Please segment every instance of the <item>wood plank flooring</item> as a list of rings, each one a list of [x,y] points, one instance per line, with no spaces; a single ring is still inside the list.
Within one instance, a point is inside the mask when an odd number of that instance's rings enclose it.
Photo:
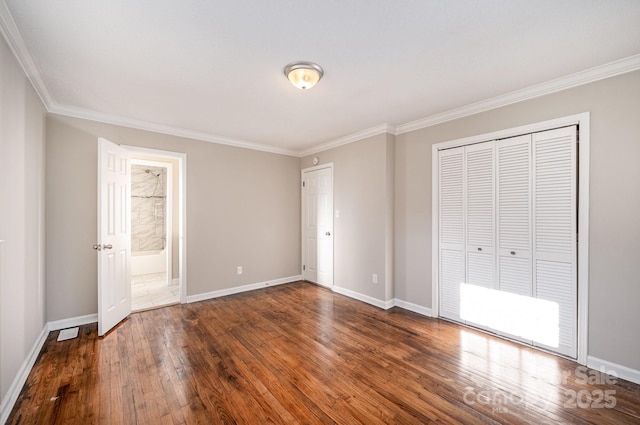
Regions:
[[[619,379],[603,384],[605,375],[576,368],[579,364],[444,321],[427,318],[395,307],[387,312],[304,282],[299,282],[192,304],[174,306],[133,314],[104,338],[98,338],[95,324],[81,327],[78,339],[56,342],[58,332],[51,332],[7,423],[12,424],[390,424],[450,423],[469,424],[640,424],[640,386]]]

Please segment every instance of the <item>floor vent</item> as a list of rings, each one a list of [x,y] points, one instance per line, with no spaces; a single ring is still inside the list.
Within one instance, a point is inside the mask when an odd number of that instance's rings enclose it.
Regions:
[[[61,330],[57,339],[57,341],[62,341],[76,338],[78,335],[79,327],[73,327],[75,328],[70,328]]]

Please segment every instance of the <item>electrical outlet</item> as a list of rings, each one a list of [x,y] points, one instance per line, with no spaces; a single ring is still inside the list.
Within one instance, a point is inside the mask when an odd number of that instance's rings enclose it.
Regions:
[[[377,274],[373,273],[375,274],[372,274],[372,283],[377,284],[378,282],[378,278]]]
[[[237,275],[241,275],[243,274],[243,270],[242,266],[238,266],[237,269]]]

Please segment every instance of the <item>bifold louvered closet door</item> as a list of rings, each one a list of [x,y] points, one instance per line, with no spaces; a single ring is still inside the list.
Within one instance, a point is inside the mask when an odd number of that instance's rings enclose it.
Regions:
[[[486,329],[499,334],[572,357],[577,355],[577,199],[576,126],[551,130],[439,151],[439,260],[440,316]]]

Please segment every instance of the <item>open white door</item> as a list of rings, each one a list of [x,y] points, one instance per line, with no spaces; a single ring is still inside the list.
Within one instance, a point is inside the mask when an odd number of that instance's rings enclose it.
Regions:
[[[303,279],[328,287],[333,288],[333,173],[333,167],[329,164],[302,170],[302,222],[303,244],[302,248],[303,262],[303,269],[302,273]]]
[[[98,242],[94,247],[98,252],[98,335],[101,337],[131,313],[130,258],[130,230],[129,197],[131,184],[130,179],[130,163],[127,150],[100,137],[98,151]]]

